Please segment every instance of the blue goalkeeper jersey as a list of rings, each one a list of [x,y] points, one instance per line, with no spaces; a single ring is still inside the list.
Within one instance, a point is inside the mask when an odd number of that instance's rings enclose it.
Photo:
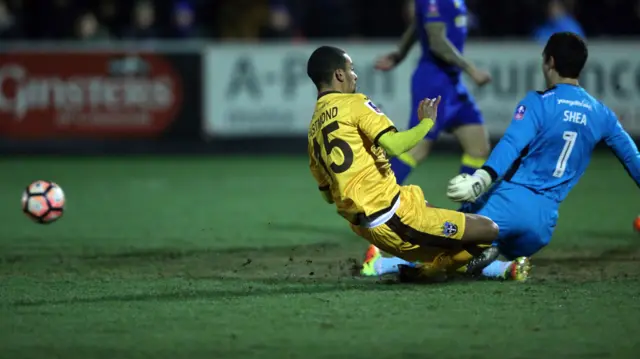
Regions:
[[[458,73],[462,70],[455,66],[448,64],[433,54],[430,48],[428,36],[425,27],[428,23],[439,22],[446,24],[446,37],[462,54],[467,36],[467,9],[464,0],[415,0],[415,14],[418,38],[422,49],[422,54],[420,62],[427,63],[435,65],[445,72],[450,73]]]
[[[612,150],[625,167],[632,178],[640,185],[640,155],[634,142],[622,127],[615,114],[581,87],[567,84],[560,84],[544,92],[530,92],[517,106],[511,123],[503,137],[494,149],[483,168],[489,172],[494,180],[501,178],[506,181],[526,187],[558,202],[563,201],[576,183],[585,172],[596,144],[603,140]]]

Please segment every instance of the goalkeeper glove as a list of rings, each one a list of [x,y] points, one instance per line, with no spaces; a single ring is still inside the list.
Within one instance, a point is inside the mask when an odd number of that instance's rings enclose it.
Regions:
[[[482,169],[478,169],[473,175],[463,174],[458,175],[449,181],[447,192],[447,196],[453,201],[458,202],[475,202],[486,190],[492,183],[491,175],[486,171]]]

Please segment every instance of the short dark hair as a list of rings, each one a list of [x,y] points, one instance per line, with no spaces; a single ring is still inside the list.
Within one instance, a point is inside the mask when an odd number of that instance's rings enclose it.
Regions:
[[[334,72],[338,69],[345,69],[346,65],[345,51],[339,48],[330,46],[321,46],[314,51],[309,58],[307,65],[307,74],[318,89],[323,85],[327,85],[331,84],[332,79]]]
[[[560,32],[552,35],[549,39],[544,49],[543,54],[545,62],[548,61],[550,57],[554,58],[555,69],[561,77],[577,79],[585,65],[588,57],[588,50],[585,42],[579,35],[569,32]]]

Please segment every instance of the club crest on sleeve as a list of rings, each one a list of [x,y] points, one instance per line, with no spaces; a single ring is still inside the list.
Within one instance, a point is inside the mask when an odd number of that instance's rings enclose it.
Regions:
[[[443,234],[448,237],[453,236],[458,232],[458,226],[455,224],[447,221],[447,222],[444,223],[443,228]]]
[[[517,107],[515,112],[514,115],[514,119],[517,120],[521,120],[524,118],[526,110],[526,106],[522,105],[521,105]]]
[[[380,114],[384,114],[383,113],[371,100],[367,100],[365,103],[366,106],[376,113],[382,115]]]

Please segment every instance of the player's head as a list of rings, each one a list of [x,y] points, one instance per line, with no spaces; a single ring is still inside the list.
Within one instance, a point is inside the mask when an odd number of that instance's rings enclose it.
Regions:
[[[327,46],[321,46],[314,51],[308,60],[307,69],[307,74],[316,86],[319,91],[333,90],[348,93],[356,93],[356,86],[357,76],[354,71],[352,60],[344,50],[335,47]]]
[[[588,49],[583,39],[576,34],[568,32],[560,32],[552,35],[548,41],[543,51],[543,72],[548,86],[550,87],[565,79],[576,80],[579,78],[580,74],[584,67],[588,57]]]

